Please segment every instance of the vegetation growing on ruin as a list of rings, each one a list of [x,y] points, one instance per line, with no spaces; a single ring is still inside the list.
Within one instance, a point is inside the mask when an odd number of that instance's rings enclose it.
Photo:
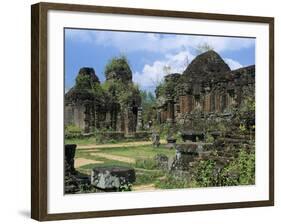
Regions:
[[[105,68],[105,75],[107,80],[113,79],[116,80],[116,78],[119,78],[123,80],[121,81],[130,81],[132,77],[132,72],[130,68],[128,60],[126,57],[127,56],[121,55],[123,56],[112,58],[107,64]],[[117,77],[117,73],[119,75],[121,76]]]
[[[180,78],[179,74],[171,74],[168,76],[172,76],[168,79],[166,79],[159,83],[159,84],[156,88],[155,92],[157,97],[163,96],[169,98],[169,99],[173,99],[177,95],[177,91],[175,91],[175,90],[180,83]]]
[[[89,76],[91,75],[78,75],[76,78],[76,83],[75,87],[78,89],[89,90],[91,90],[94,84],[94,83],[91,77]]]
[[[125,83],[120,80],[108,80],[100,86],[103,90],[105,92],[111,97],[113,101],[120,104],[120,106],[125,108],[132,104],[132,99],[135,99],[135,101],[140,101],[140,91],[138,87],[138,86],[133,83]]]
[[[213,159],[200,161],[198,165],[194,174],[193,179],[198,187],[222,186],[250,185],[255,183],[255,155],[253,151],[249,152],[242,148],[239,153],[237,158],[236,158],[231,162],[225,166],[221,169],[216,168],[216,163]]]

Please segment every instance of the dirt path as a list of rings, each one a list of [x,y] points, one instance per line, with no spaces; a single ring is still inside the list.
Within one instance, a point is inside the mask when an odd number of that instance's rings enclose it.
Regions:
[[[90,164],[98,164],[103,163],[103,161],[99,161],[90,159],[80,158],[76,158],[74,162],[74,167],[77,168],[78,168],[85,165]]]
[[[154,185],[155,184],[147,184],[143,185],[133,186],[132,189],[134,191],[147,191],[154,190],[156,189]]]
[[[99,153],[90,153],[90,155],[102,157],[110,160],[115,160],[128,163],[134,163],[136,162],[134,158],[131,158],[123,156],[111,155],[112,154],[101,153],[97,152]]]
[[[89,149],[94,149],[111,148],[128,147],[144,145],[150,145],[152,144],[151,141],[137,141],[135,142],[129,142],[113,144],[104,144],[96,145],[98,144],[84,145],[78,145],[77,148],[80,149],[86,150]]]

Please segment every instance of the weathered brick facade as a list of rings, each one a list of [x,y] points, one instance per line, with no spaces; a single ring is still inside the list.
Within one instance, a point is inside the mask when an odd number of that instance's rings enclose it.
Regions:
[[[141,117],[141,99],[139,92],[131,93],[131,97],[128,102],[121,105],[120,103],[116,101],[115,97],[108,92],[106,92],[102,95],[97,95],[98,91],[90,90],[83,88],[79,88],[77,81],[75,86],[68,91],[65,95],[65,110],[64,117],[65,125],[74,125],[80,128],[85,133],[91,132],[94,130],[104,129],[128,133],[136,132],[139,127],[140,129],[142,124]],[[90,77],[91,85],[96,85],[100,88],[100,83],[98,78],[92,68],[81,68],[77,77],[82,76],[82,81],[84,76]],[[120,82],[132,82],[131,76],[127,76],[131,79],[118,79],[118,74],[114,74],[113,78],[110,76],[111,82],[115,81],[111,79],[115,78]]]
[[[166,86],[165,95],[160,97],[167,99],[156,109],[162,114],[167,113],[167,116],[161,116],[161,123],[172,120],[178,121],[184,114],[188,114],[197,112],[210,113],[224,113],[235,107],[239,107],[244,99],[249,95],[254,96],[255,88],[255,67],[254,65],[231,71],[229,67],[217,53],[213,51],[209,51],[196,57],[182,74],[174,74],[168,75],[165,79]],[[177,105],[179,109],[172,113],[171,112],[170,108],[177,108]],[[156,95],[159,99],[159,94],[156,89]]]

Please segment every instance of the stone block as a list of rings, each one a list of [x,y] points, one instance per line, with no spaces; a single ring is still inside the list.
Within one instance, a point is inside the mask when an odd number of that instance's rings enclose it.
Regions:
[[[203,132],[197,131],[182,131],[181,136],[183,141],[189,141],[187,140],[194,142],[199,141],[203,141],[205,138],[205,136]]]
[[[133,168],[123,167],[119,167],[113,166],[115,167],[98,167],[93,169],[91,175],[91,183],[94,187],[107,191],[117,191],[121,186],[125,186],[131,184],[136,181],[135,171]]]

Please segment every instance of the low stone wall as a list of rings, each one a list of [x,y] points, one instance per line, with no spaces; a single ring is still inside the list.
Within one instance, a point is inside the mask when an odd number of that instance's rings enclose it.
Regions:
[[[187,141],[197,142],[198,141],[203,141],[205,140],[205,136],[203,132],[197,131],[182,131],[181,134],[182,139],[184,142]]]
[[[171,167],[171,171],[175,170],[190,171],[197,166],[200,161],[208,160],[212,160],[216,162],[217,168],[221,168],[228,164],[236,158],[237,158],[241,148],[245,149],[248,153],[249,152],[254,149],[254,145],[241,141],[233,141],[233,139],[227,139],[227,138],[223,140],[221,139],[216,140],[214,143],[194,143],[194,142],[178,144],[176,146],[176,155]]]

